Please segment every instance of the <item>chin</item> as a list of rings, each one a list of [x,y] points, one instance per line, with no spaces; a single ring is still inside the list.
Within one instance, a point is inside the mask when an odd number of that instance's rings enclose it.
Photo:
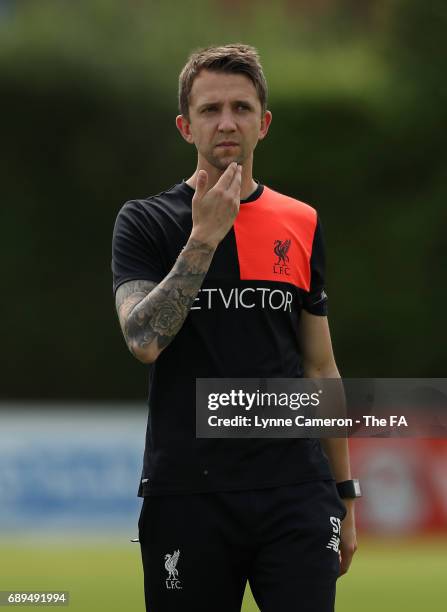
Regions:
[[[225,171],[228,166],[232,163],[235,162],[239,163],[243,163],[243,160],[241,156],[231,156],[224,159],[220,158],[214,158],[208,159],[208,162],[218,170]]]

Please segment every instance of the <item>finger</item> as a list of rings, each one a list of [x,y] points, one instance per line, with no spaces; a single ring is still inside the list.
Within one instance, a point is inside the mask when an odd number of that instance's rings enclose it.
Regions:
[[[240,194],[241,185],[242,177],[242,165],[237,165],[237,168],[230,186],[229,187],[228,191],[235,197]]]
[[[197,177],[195,197],[200,200],[204,196],[207,191],[208,179],[208,175],[206,171],[202,169],[199,172]]]
[[[340,565],[340,569],[339,574],[340,576],[346,574],[351,564],[354,552],[344,551],[343,551],[340,556],[341,556]]]
[[[226,190],[230,187],[237,170],[237,166],[236,162],[232,162],[226,169],[216,184],[216,187]]]

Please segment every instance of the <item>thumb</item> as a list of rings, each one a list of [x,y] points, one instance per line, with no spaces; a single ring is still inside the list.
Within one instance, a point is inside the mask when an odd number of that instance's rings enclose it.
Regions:
[[[208,175],[206,171],[204,170],[200,170],[197,177],[196,190],[195,197],[200,200],[205,194],[207,190],[208,179]]]

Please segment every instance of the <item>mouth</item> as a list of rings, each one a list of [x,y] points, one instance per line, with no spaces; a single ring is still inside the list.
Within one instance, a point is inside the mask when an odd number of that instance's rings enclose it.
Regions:
[[[230,148],[234,147],[239,146],[237,142],[229,141],[223,141],[225,142],[218,143],[216,146],[216,147],[221,148]]]

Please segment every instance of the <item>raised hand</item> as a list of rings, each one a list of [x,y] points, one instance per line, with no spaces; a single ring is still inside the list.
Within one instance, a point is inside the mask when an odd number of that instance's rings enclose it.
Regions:
[[[192,211],[193,227],[191,235],[192,239],[211,245],[214,249],[230,230],[239,211],[241,185],[242,167],[234,162],[229,165],[216,184],[208,190],[208,176],[206,170],[200,170],[197,179],[196,191],[192,201]]]

